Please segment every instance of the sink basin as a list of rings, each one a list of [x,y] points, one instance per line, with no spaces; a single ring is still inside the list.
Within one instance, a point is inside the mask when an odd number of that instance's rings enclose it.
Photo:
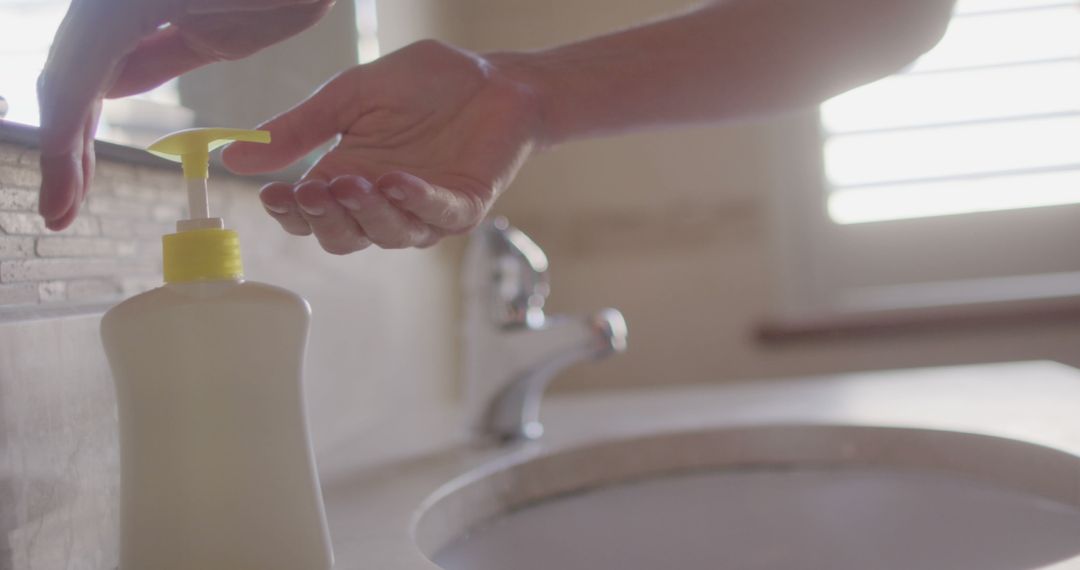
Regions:
[[[433,560],[446,570],[651,569],[712,570],[721,565],[727,568],[862,570],[880,568],[943,570],[1006,570],[1034,568],[1080,553],[1080,510],[1028,494],[954,477],[884,470],[807,468],[791,470],[755,470],[684,475],[620,485],[537,504],[504,517],[439,551]]]
[[[1034,362],[864,373],[840,376],[551,395],[544,407],[545,436],[524,446],[479,445],[462,434],[460,410],[441,404],[395,418],[344,444],[319,467],[338,566],[343,570],[378,568],[397,570],[576,569],[877,570],[1080,570],[1080,424],[1075,407],[1080,398],[1080,370],[1059,364]]]
[[[428,501],[413,530],[421,549],[438,566],[447,570],[639,570],[653,569],[942,570],[1016,570],[1040,568],[1080,568],[1080,458],[1058,450],[1005,438],[949,431],[882,427],[777,425],[662,434],[649,437],[597,443],[491,468],[488,472],[451,482]]]

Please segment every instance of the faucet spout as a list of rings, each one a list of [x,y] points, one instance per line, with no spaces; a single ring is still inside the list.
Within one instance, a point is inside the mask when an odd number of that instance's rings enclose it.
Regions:
[[[614,309],[604,309],[590,316],[547,316],[543,307],[550,290],[547,259],[542,249],[521,231],[509,225],[505,218],[496,218],[479,229],[467,248],[464,274],[466,295],[464,364],[466,381],[466,406],[472,429],[487,440],[508,441],[539,438],[544,431],[538,417],[542,395],[552,379],[566,368],[581,361],[594,360],[625,351],[627,344],[627,326],[621,313]]]
[[[625,351],[627,344],[627,328],[624,318],[617,309],[604,309],[589,317],[561,317],[549,318],[537,328],[522,332],[514,338],[518,342],[527,343],[533,349],[531,361],[523,361],[517,374],[492,400],[484,418],[483,432],[502,441],[523,439],[532,440],[543,436],[543,427],[539,419],[542,397],[551,380],[564,369],[581,361],[596,360]]]

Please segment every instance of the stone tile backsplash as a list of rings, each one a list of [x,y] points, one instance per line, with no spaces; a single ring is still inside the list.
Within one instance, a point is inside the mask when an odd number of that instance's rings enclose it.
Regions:
[[[92,190],[75,222],[61,233],[48,230],[37,213],[37,191],[40,181],[37,150],[11,143],[0,143],[0,317],[10,308],[37,305],[74,305],[114,301],[160,285],[160,236],[174,231],[174,222],[186,215],[186,197],[177,173],[166,169],[106,162],[99,163]]]

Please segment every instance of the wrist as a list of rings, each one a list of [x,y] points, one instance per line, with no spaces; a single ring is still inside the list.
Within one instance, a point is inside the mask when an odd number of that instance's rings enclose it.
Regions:
[[[546,149],[562,142],[566,137],[557,124],[552,85],[550,75],[542,64],[538,54],[526,52],[497,52],[483,55],[484,59],[493,66],[498,75],[513,83],[517,89],[521,91],[527,100],[534,118],[533,122],[535,126],[534,139],[538,149]]]

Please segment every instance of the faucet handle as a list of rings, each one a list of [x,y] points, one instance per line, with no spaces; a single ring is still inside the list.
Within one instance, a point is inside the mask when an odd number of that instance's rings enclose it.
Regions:
[[[505,217],[499,216],[493,219],[488,227],[488,242],[495,260],[493,277],[498,319],[503,326],[538,325],[544,320],[543,307],[550,292],[547,257],[541,248],[523,232],[509,224]]]

